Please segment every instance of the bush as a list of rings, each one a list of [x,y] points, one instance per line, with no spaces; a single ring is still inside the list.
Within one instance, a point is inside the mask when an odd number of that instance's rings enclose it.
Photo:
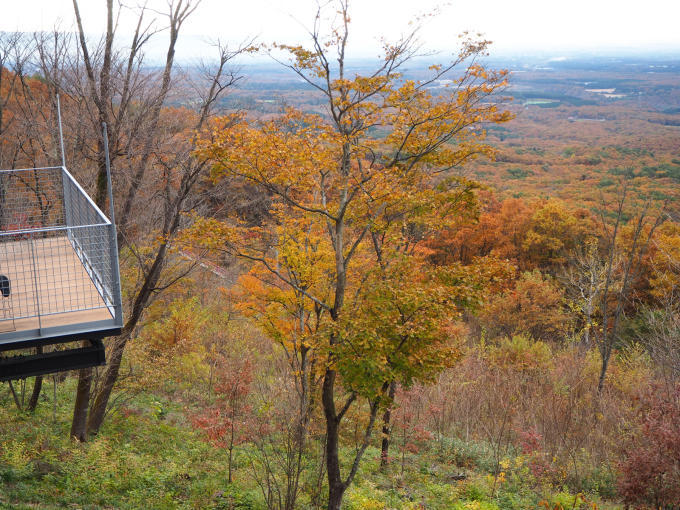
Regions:
[[[578,494],[574,495],[569,493],[561,492],[552,496],[550,503],[550,508],[567,509],[572,509],[576,510],[585,507],[586,502],[582,495]]]
[[[442,460],[446,460],[454,464],[456,467],[466,469],[476,469],[482,471],[491,472],[495,466],[495,462],[493,458],[493,452],[487,443],[480,441],[465,441],[455,438],[442,438],[442,450],[443,456]]]
[[[517,167],[518,168],[510,168],[506,170],[508,179],[523,179],[531,175],[534,175],[534,172],[530,170]]]
[[[651,389],[643,398],[640,410],[640,427],[625,452],[625,459],[621,464],[621,474],[618,485],[621,494],[627,503],[642,503],[652,504],[657,508],[680,505],[680,384],[669,392],[659,387]]]
[[[385,502],[381,492],[372,484],[367,482],[365,483],[351,487],[346,496],[346,499],[344,507],[348,510],[382,510],[386,508]]]
[[[259,508],[251,494],[244,490],[236,484],[229,484],[222,492],[217,495],[214,508],[222,510],[252,510]]]

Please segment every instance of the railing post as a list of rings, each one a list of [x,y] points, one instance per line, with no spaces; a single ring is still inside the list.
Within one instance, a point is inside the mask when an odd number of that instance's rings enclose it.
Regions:
[[[112,285],[112,293],[114,309],[115,314],[114,319],[117,325],[123,327],[122,299],[121,294],[120,273],[118,255],[117,237],[115,224],[111,223],[109,227],[109,245]]]
[[[63,132],[61,114],[60,97],[58,93],[56,95],[57,115],[59,135],[61,162],[61,172],[63,195],[64,221],[67,227],[72,226],[73,222],[71,207],[70,185],[68,186],[69,181],[65,173],[65,169],[66,165],[65,156],[63,136]],[[71,231],[67,228],[66,232],[69,239],[71,239]]]
[[[66,167],[63,137],[62,121],[61,116],[60,97],[58,93],[56,95],[57,110],[58,124],[59,134],[60,148],[62,167]]]
[[[110,214],[110,228],[109,235],[110,257],[112,284],[112,291],[114,303],[114,311],[115,315],[114,319],[119,326],[123,327],[122,303],[120,283],[120,276],[116,228],[115,223],[115,216],[110,162],[107,126],[104,121],[102,124],[102,132],[105,156]]]
[[[103,134],[102,132],[103,137],[105,156],[107,179],[108,192],[110,211],[110,220],[112,224],[115,224],[115,215],[113,197],[112,181],[110,163],[107,126],[105,122],[102,122]]]
[[[42,323],[39,288],[39,270],[35,255],[34,240],[33,234],[31,232],[28,236],[31,258],[31,263],[33,282],[34,301],[38,323],[39,334],[42,335]]]
[[[70,181],[65,172],[65,167],[62,167],[61,172],[63,197],[64,219],[68,238],[72,241],[72,235],[70,227],[73,227],[73,219],[72,202]]]

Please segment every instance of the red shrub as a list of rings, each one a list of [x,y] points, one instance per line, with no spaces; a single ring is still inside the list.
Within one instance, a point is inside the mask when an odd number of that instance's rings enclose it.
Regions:
[[[625,459],[620,466],[622,475],[619,480],[619,491],[627,503],[650,503],[656,508],[680,504],[680,384],[674,390],[666,391],[657,387],[652,389],[643,399],[640,414],[640,426],[631,443],[626,450]]]

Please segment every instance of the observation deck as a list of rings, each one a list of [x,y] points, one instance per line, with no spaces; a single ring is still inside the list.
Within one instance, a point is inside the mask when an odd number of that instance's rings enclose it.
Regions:
[[[119,334],[122,327],[122,306],[115,226],[96,205],[64,166],[0,171],[0,356],[7,351],[89,339],[99,352],[90,361],[71,359],[75,351],[54,350],[44,355],[11,357],[0,357],[0,380],[104,363],[102,338]],[[66,363],[54,362],[44,363],[45,357],[59,359]],[[33,364],[32,372],[25,370],[27,359]],[[23,369],[10,368],[19,362],[23,358]]]

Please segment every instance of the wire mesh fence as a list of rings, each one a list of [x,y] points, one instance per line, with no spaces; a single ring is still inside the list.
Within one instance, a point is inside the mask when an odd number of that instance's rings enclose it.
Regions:
[[[0,292],[0,333],[25,329],[42,329],[47,327],[114,319],[116,323],[120,323],[120,294],[117,253],[115,242],[115,228],[91,200],[64,167],[0,171],[0,275],[7,277],[8,292]]]
[[[64,200],[62,168],[42,168],[40,169],[14,170],[0,170],[0,231],[14,231],[19,230],[60,226],[66,226],[64,210]]]

